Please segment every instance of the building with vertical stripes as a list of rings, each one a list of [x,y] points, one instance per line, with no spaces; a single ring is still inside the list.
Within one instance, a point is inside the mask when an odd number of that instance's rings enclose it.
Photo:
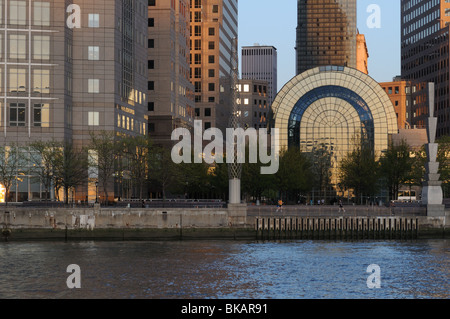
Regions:
[[[268,93],[269,105],[273,102],[278,91],[277,74],[277,49],[272,46],[262,46],[257,45],[253,46],[246,46],[242,47],[242,79],[267,81],[268,85]]]

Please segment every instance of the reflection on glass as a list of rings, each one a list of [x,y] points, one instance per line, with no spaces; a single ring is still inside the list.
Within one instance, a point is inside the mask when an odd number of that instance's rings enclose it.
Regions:
[[[99,47],[97,46],[89,46],[88,49],[88,60],[99,60]]]
[[[13,0],[9,1],[9,18],[8,22],[13,25],[26,25],[26,1],[11,1]]]
[[[25,59],[26,57],[26,35],[11,34],[10,36],[9,34],[9,57],[12,59]]]
[[[45,104],[41,103],[42,104],[34,104],[33,114],[34,126],[39,127],[43,127],[48,128],[50,124],[50,108],[49,104]]]
[[[37,35],[33,37],[33,59],[48,60],[50,59],[50,36],[45,36]]]
[[[26,115],[25,108],[25,103],[10,103],[10,126],[25,126],[25,113]]]
[[[24,69],[15,69],[11,68],[10,70],[9,68],[9,92],[26,92],[26,70]]]
[[[50,3],[48,2],[34,2],[33,10],[34,8],[33,21],[34,25],[45,26],[50,26]]]
[[[50,93],[50,71],[48,70],[35,69],[34,71],[33,69],[33,93]]]
[[[88,17],[89,18],[88,22],[88,26],[94,28],[100,27],[99,26],[99,14],[89,14]]]
[[[99,93],[99,79],[88,79],[88,93]]]

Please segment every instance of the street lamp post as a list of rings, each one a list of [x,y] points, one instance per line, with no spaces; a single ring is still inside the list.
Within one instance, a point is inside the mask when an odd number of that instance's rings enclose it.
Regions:
[[[96,198],[95,202],[97,205],[98,201],[98,181],[95,182],[96,190]]]

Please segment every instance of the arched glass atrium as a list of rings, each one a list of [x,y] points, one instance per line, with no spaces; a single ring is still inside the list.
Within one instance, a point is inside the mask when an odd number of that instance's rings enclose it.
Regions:
[[[380,155],[387,148],[390,134],[394,134],[398,132],[396,116],[392,103],[379,84],[367,75],[355,69],[344,67],[328,66],[311,69],[295,77],[280,90],[272,106],[274,117],[274,127],[279,129],[281,148],[298,147],[304,152],[312,152],[318,148],[325,148],[331,155],[332,172],[331,183],[337,192],[339,182],[339,162],[348,152],[353,150],[356,144],[362,138],[372,146],[376,154]]]

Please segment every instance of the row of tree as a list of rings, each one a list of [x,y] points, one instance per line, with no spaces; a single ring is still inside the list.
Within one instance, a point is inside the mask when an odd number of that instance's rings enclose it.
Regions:
[[[143,199],[151,195],[163,198],[176,196],[187,198],[228,198],[228,167],[225,160],[212,166],[205,163],[176,164],[171,160],[171,148],[156,145],[147,137],[124,137],[119,139],[111,133],[102,132],[91,135],[89,146],[82,149],[75,148],[73,144],[53,141],[43,142],[35,142],[20,147],[13,145],[6,147],[0,147],[0,181],[6,189],[6,201],[12,185],[23,176],[30,176],[44,187],[47,199],[53,189],[57,195],[63,189],[65,202],[68,201],[70,190],[80,186],[85,186],[89,180],[96,180],[104,200],[110,199],[114,190],[114,182],[121,184],[127,180],[130,191],[121,196]],[[296,148],[285,149],[280,152],[278,173],[271,175],[260,175],[261,163],[250,163],[246,161],[242,168],[242,193],[249,199],[255,200],[265,198],[275,200],[280,197],[286,201],[298,201],[307,197],[312,190],[316,190],[320,198],[333,188],[352,190],[357,201],[364,197],[375,197],[383,189],[388,190],[389,199],[396,199],[401,185],[421,185],[423,181],[426,156],[424,149],[414,151],[404,142],[397,145],[390,144],[388,150],[381,155],[375,154],[372,147],[365,143],[357,143],[353,150],[338,164],[340,185],[331,185],[331,172],[333,165],[333,153],[323,145],[316,145],[311,152],[305,153]],[[445,137],[440,140],[438,159],[445,195],[450,193],[450,137]]]

